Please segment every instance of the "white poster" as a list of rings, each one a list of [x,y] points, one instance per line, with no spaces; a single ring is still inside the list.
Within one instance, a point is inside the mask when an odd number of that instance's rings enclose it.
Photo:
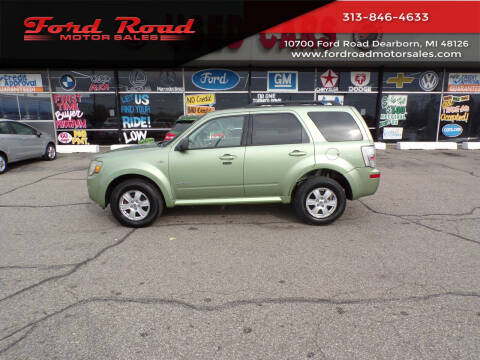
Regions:
[[[401,140],[403,136],[403,127],[384,127],[383,130],[383,139],[386,140]]]

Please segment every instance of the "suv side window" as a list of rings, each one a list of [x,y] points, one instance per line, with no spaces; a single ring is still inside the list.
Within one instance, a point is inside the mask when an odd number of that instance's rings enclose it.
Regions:
[[[268,145],[287,144],[308,143],[309,139],[307,134],[299,120],[292,114],[287,113],[274,113],[270,114],[254,114],[252,117],[252,132],[251,145]]]
[[[231,116],[219,117],[211,120],[202,125],[189,136],[189,149],[200,149],[241,146],[242,136],[246,115],[235,115]]]
[[[36,133],[34,129],[26,125],[14,122],[11,122],[10,124],[16,134],[21,135],[35,135],[35,133]]]
[[[8,123],[6,122],[0,122],[0,134],[12,134],[12,131]]]
[[[363,140],[363,136],[354,118],[348,112],[340,111],[320,111],[318,112],[308,112],[308,115],[317,127],[327,141],[331,142],[344,141],[358,141]]]

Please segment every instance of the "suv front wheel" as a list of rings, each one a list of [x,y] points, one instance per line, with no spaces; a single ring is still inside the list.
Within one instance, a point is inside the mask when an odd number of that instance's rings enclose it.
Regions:
[[[110,207],[115,218],[123,225],[130,227],[144,227],[150,225],[163,210],[163,202],[160,194],[156,187],[147,181],[140,179],[131,179],[118,184],[114,189],[110,198]]]
[[[297,214],[304,222],[315,225],[323,225],[330,224],[341,216],[345,210],[346,202],[346,195],[344,190],[338,182],[328,177],[313,177],[301,184],[295,195],[294,204]]]

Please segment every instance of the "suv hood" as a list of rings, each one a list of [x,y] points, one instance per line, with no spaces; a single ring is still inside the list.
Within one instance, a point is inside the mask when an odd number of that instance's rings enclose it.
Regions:
[[[149,143],[147,144],[143,144],[139,145],[129,146],[105,152],[99,155],[96,159],[104,159],[116,157],[125,157],[136,156],[140,154],[153,151],[162,152],[169,147],[162,147],[158,146],[158,143]]]

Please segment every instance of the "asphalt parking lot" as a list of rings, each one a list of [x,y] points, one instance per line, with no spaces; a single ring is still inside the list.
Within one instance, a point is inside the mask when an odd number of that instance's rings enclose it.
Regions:
[[[377,160],[382,176],[380,190],[372,197],[347,203],[347,210],[340,220],[327,227],[308,226],[298,221],[290,207],[285,205],[209,207],[189,207],[170,209],[149,228],[133,230],[119,226],[108,209],[103,210],[88,200],[85,177],[90,155],[62,155],[54,162],[30,161],[11,166],[10,171],[0,177],[0,359],[367,359],[480,359],[480,151],[399,151],[390,149],[378,153]]]

